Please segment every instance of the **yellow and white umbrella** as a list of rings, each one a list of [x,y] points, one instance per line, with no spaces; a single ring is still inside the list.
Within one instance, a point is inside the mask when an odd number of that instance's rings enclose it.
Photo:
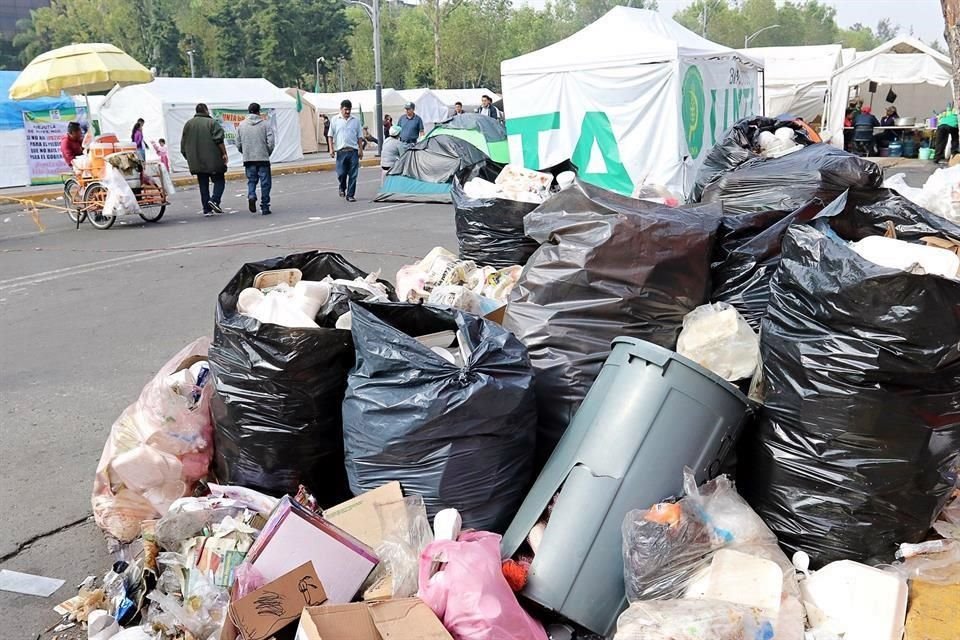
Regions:
[[[153,81],[153,75],[148,69],[117,47],[103,43],[86,43],[66,46],[41,54],[29,63],[16,79],[9,91],[10,99],[18,100],[60,95],[62,91],[72,95],[87,94],[108,91],[116,85],[122,86],[147,83]]]

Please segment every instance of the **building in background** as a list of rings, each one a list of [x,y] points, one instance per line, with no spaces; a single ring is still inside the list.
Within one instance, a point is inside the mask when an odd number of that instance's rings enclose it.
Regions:
[[[16,23],[21,19],[29,17],[30,10],[50,5],[50,0],[0,0],[0,35],[7,37],[11,37],[16,31]]]

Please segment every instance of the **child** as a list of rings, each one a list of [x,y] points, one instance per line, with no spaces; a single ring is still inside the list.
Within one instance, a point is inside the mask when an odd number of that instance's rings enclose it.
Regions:
[[[157,142],[151,143],[160,160],[169,173],[170,169],[168,151],[166,147],[165,139],[161,138]]]

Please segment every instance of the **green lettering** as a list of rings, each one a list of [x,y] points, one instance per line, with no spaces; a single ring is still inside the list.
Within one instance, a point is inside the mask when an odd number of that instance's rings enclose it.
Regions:
[[[735,88],[733,91],[733,100],[734,118],[734,122],[740,121],[741,103],[741,93],[742,93],[740,89]]]
[[[730,94],[729,89],[724,89],[724,132],[730,126],[729,117],[730,104],[729,103]]]
[[[606,189],[628,195],[633,192],[634,185],[621,160],[618,145],[608,117],[604,112],[587,112],[584,116],[579,139],[570,160],[579,169],[578,174],[581,179]],[[588,173],[591,152],[595,141],[607,170],[603,173]]]
[[[539,144],[539,134],[543,131],[560,129],[560,112],[513,118],[506,120],[507,135],[517,135],[521,136],[522,160],[524,168],[535,169],[540,169]]]
[[[711,145],[716,145],[716,97],[717,89],[711,89],[710,92],[709,120],[711,133]]]

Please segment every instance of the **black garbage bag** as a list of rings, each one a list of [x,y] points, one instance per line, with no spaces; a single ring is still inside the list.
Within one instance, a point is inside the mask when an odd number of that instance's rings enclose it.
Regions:
[[[532,480],[536,424],[533,371],[525,348],[514,336],[495,323],[454,309],[404,303],[351,305],[356,364],[350,375],[342,410],[347,473],[352,491],[356,494],[399,480],[406,494],[422,496],[430,519],[442,508],[458,508],[465,527],[502,532],[511,521]],[[447,330],[461,333],[471,350],[466,366],[459,368],[417,341],[414,337]]]
[[[829,203],[847,189],[878,189],[882,182],[882,172],[879,165],[826,144],[814,144],[779,158],[754,158],[742,164],[734,170],[723,174],[704,189],[700,202],[723,202],[725,210],[731,212],[752,212],[770,210],[794,210],[815,197]]]
[[[459,257],[463,260],[472,260],[479,265],[503,268],[515,265],[523,265],[540,244],[524,235],[523,216],[537,208],[537,204],[496,198],[474,199],[467,196],[462,185],[474,178],[479,176],[492,181],[499,172],[493,172],[490,178],[491,162],[463,170],[454,180],[451,192],[455,213],[456,230],[459,246]]]
[[[846,244],[817,229],[814,225],[794,225],[785,235],[780,266],[771,282],[769,307],[762,323],[761,350],[766,400],[754,427],[742,438],[737,481],[747,499],[790,552],[802,549],[819,565],[841,559],[889,562],[898,543],[922,541],[953,488],[960,459],[960,281],[881,267],[856,255]],[[835,217],[831,221],[832,233],[851,222]],[[960,239],[960,228],[953,227],[952,239]],[[915,240],[913,234],[903,233],[900,239]]]
[[[334,329],[337,316],[347,310],[346,294],[335,294],[317,319],[320,329],[294,329],[260,322],[237,311],[238,294],[251,285],[256,274],[271,269],[299,268],[307,280],[320,280],[329,275],[336,279],[352,279],[368,275],[337,254],[313,252],[245,264],[218,296],[214,340],[209,354],[215,389],[211,405],[215,424],[216,470],[220,482],[246,486],[275,495],[296,492],[299,484],[307,485],[322,505],[333,505],[349,497],[343,460],[341,408],[348,373],[355,359],[350,331]]]
[[[790,225],[809,221],[824,209],[820,200],[812,200],[793,211],[772,210],[743,214],[724,215],[722,222],[711,268],[712,287],[711,302],[726,302],[735,308],[755,331],[759,330],[761,320],[766,310],[769,292],[769,282],[779,264],[781,241]]]
[[[774,133],[778,128],[787,127],[795,131],[795,140],[798,144],[807,145],[812,144],[804,129],[794,122],[759,116],[753,116],[740,120],[727,130],[710,150],[699,170],[690,197],[691,201],[699,202],[706,186],[712,183],[724,174],[735,169],[749,160],[760,158],[760,133],[764,131]]]
[[[507,305],[503,324],[527,346],[535,372],[540,429],[538,433],[538,460],[543,463],[558,442],[610,353],[611,340],[619,336],[636,337],[673,350],[685,315],[707,300],[710,289],[709,259],[721,215],[720,205],[675,208],[627,198],[578,181],[525,217],[525,232],[542,245],[528,261]]]

